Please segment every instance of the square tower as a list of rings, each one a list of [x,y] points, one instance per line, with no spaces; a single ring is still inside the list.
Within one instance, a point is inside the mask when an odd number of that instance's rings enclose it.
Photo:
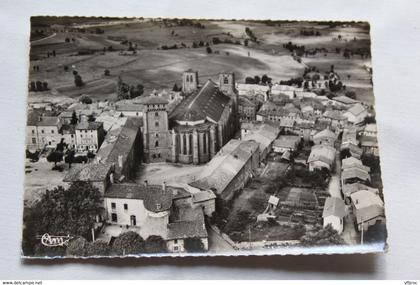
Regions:
[[[182,80],[182,91],[185,93],[189,93],[193,92],[198,89],[198,72],[190,69],[183,73]]]
[[[143,99],[141,102],[144,106],[143,130],[144,152],[146,162],[162,162],[170,159],[170,154],[171,146],[170,135],[168,125],[167,100],[157,96],[151,96]]]
[[[235,94],[235,74],[233,73],[221,73],[219,76],[219,89],[227,95],[231,95]]]

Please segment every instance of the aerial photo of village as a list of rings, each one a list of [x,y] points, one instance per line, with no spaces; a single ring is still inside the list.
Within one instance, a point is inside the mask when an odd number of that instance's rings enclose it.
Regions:
[[[374,103],[369,24],[365,22],[326,22],[119,18],[59,17],[31,17],[31,24],[28,83],[22,257],[87,257],[110,256],[281,254],[322,253],[328,247],[329,253],[379,251],[386,249],[386,224]]]

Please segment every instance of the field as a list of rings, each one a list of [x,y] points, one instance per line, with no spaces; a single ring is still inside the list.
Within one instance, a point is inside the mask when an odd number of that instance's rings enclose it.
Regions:
[[[205,28],[199,27],[189,22],[181,24],[175,21],[125,20],[106,23],[83,21],[77,18],[76,25],[47,31],[44,39],[37,39],[31,43],[31,59],[29,81],[47,81],[50,90],[42,92],[30,92],[29,97],[31,101],[54,100],[65,98],[77,98],[84,93],[96,100],[116,100],[115,88],[118,76],[131,85],[143,84],[147,95],[155,89],[172,88],[175,83],[180,86],[182,72],[190,68],[197,70],[202,83],[209,79],[217,81],[219,72],[234,71],[238,82],[244,82],[245,77],[266,74],[275,82],[301,76],[306,66],[316,66],[321,72],[326,71],[333,65],[348,89],[357,91],[356,96],[368,102],[373,102],[372,89],[370,82],[370,75],[365,67],[370,64],[370,59],[360,59],[356,56],[349,59],[335,53],[335,48],[354,48],[367,49],[370,45],[368,30],[362,23],[349,26],[306,23],[271,23],[236,21],[199,21]],[[329,52],[303,58],[300,64],[283,45],[289,41],[310,48],[328,48]],[[81,88],[74,86],[73,69],[78,71],[86,85]],[[251,41],[245,47],[244,40],[249,38],[245,30],[248,26],[257,39],[258,43]],[[320,36],[303,36],[298,33],[303,29],[312,29],[320,32]],[[201,42],[210,44],[212,54],[207,53],[205,45],[193,49],[192,44]],[[127,51],[129,42],[136,46],[136,54]],[[171,46],[176,44],[178,49],[162,50],[162,46]],[[214,37],[230,43],[213,44]],[[96,34],[94,29],[99,27],[104,33]],[[47,56],[47,52],[56,51],[56,56]],[[105,68],[111,72],[109,76],[104,75]],[[39,70],[34,70],[32,66],[39,66]],[[336,40],[340,34],[342,40]],[[120,55],[123,50],[125,55]]]

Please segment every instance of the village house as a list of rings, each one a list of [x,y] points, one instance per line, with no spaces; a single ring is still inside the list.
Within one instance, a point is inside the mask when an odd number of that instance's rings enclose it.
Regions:
[[[202,190],[204,191],[197,192],[192,194],[192,204],[194,208],[197,207],[202,208],[205,216],[211,217],[215,211],[215,203],[216,195],[210,190]]]
[[[370,182],[371,178],[368,171],[365,170],[367,169],[361,168],[364,166],[355,166],[347,168],[346,168],[342,170],[341,177],[342,185],[350,183],[354,183],[358,182],[365,183]]]
[[[378,142],[377,138],[372,136],[364,136],[360,138],[360,145],[365,154],[371,154],[377,157],[379,157],[379,153]]]
[[[313,135],[312,140],[313,141],[315,145],[323,144],[331,146],[334,146],[335,140],[336,142],[337,137],[336,133],[335,133],[329,129],[325,129]]]
[[[360,148],[355,144],[351,142],[344,142],[346,143],[342,143],[340,147],[340,151],[342,151],[347,150],[350,154],[352,156],[358,159],[360,159],[363,153],[363,149]]]
[[[361,135],[364,136],[373,137],[377,137],[377,125],[374,123],[369,123],[371,124],[366,124],[362,130]]]
[[[73,164],[72,166],[66,174],[62,182],[67,182],[69,187],[71,183],[78,182],[89,182],[95,187],[103,194],[112,181],[112,164],[99,164],[89,163],[87,164]]]
[[[54,149],[61,140],[61,135],[58,133],[62,125],[58,117],[44,116],[43,111],[39,110],[28,110],[27,118],[26,137],[26,145],[27,149],[34,150],[38,150],[46,148]]]
[[[311,148],[311,152],[309,156],[307,161],[309,166],[309,171],[313,171],[316,169],[322,169],[324,168],[329,170],[330,171],[333,169],[335,160],[336,152],[335,148],[331,146],[322,144],[320,145],[315,145]]]
[[[152,235],[160,236],[166,241],[169,252],[184,252],[186,249],[184,245],[186,239],[196,238],[200,239],[204,247],[204,251],[208,249],[207,231],[205,227],[204,215],[202,207],[192,207],[191,202],[191,194],[182,188],[169,186],[164,183],[161,185],[149,185],[146,180],[144,184],[135,184],[131,183],[115,184],[110,185],[106,191],[104,196],[105,214],[105,219],[108,224],[127,228],[140,234],[144,239]]]
[[[270,87],[266,85],[252,84],[237,83],[236,86],[237,91],[238,89],[238,93],[239,97],[245,96],[248,97],[252,97],[256,98],[256,101],[265,102],[269,99],[270,89]]]
[[[367,166],[363,165],[362,161],[361,160],[354,157],[349,157],[342,160],[342,167],[343,171],[345,169],[352,168],[354,167],[359,168],[367,172],[370,172],[370,168]]]
[[[336,110],[326,110],[323,114],[321,118],[318,119],[321,121],[326,121],[330,123],[331,123],[331,127],[334,129],[341,129],[346,125],[347,119],[340,111]]]
[[[105,136],[105,132],[103,127],[103,123],[99,122],[94,122],[82,121],[76,125],[75,130],[76,143],[76,147],[79,152],[85,152],[89,151],[92,152],[96,152],[100,147],[103,141]]]
[[[255,176],[254,171],[258,168],[260,160],[259,155],[259,144],[254,141],[245,141],[233,139],[228,142],[206,166],[195,181],[190,183],[190,186],[203,190],[212,190],[224,200],[230,200],[236,191],[237,191],[245,186],[249,179]]]
[[[346,201],[350,201],[350,195],[354,193],[362,190],[366,190],[376,194],[379,194],[379,190],[377,188],[373,188],[366,185],[362,183],[358,182],[354,183],[346,184],[342,185],[342,191],[344,198],[345,196]]]
[[[247,124],[251,126],[246,132],[241,130],[241,140],[248,141],[256,141],[259,145],[260,160],[265,159],[268,154],[272,151],[274,141],[277,137],[279,135],[280,131],[278,127],[269,123],[261,123]]]
[[[144,105],[140,104],[136,104],[132,102],[128,102],[128,100],[124,101],[126,102],[117,102],[115,105],[115,110],[124,116],[131,117],[143,117],[144,107]]]
[[[254,121],[256,120],[256,116],[257,108],[256,104],[244,96],[241,96],[237,99],[239,100],[238,105],[238,109],[241,122],[242,121]]]
[[[76,138],[75,125],[67,124],[63,124],[59,132],[60,133],[64,143],[66,144],[68,148],[72,149],[76,149],[77,143]]]
[[[279,153],[284,153],[287,151],[291,152],[296,151],[301,140],[300,136],[292,135],[280,135],[278,139],[275,140],[273,144],[273,148],[274,152]]]
[[[356,217],[357,229],[360,231],[367,231],[369,227],[374,225],[378,222],[385,222],[384,204],[379,195],[367,190],[362,190],[355,192],[350,195],[352,206]]]
[[[142,154],[142,148],[141,131],[142,121],[140,118],[132,117],[127,117],[123,126],[115,125],[108,133],[102,145],[96,155],[95,160],[95,164],[107,164],[113,166],[112,179],[113,181],[128,179],[134,176],[135,166],[141,162]]]
[[[335,197],[328,197],[325,201],[322,217],[323,217],[323,226],[325,227],[330,224],[333,228],[334,229],[340,234],[343,232],[343,219],[346,215],[345,204],[343,200],[339,198]]]
[[[331,100],[333,101],[333,105],[334,105],[346,108],[347,109],[354,105],[358,103],[358,101],[350,98],[346,96],[342,95],[342,96],[333,97]]]
[[[367,116],[368,115],[368,111],[367,110],[362,104],[359,103],[354,105],[345,112],[344,111],[343,116],[347,118],[348,122],[355,124],[359,124],[362,123]]]

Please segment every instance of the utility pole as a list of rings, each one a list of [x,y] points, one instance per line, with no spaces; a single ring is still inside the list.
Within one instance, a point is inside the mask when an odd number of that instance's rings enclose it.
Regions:
[[[362,219],[361,226],[362,226],[361,233],[361,245],[363,245],[364,239],[364,230],[363,221]]]

